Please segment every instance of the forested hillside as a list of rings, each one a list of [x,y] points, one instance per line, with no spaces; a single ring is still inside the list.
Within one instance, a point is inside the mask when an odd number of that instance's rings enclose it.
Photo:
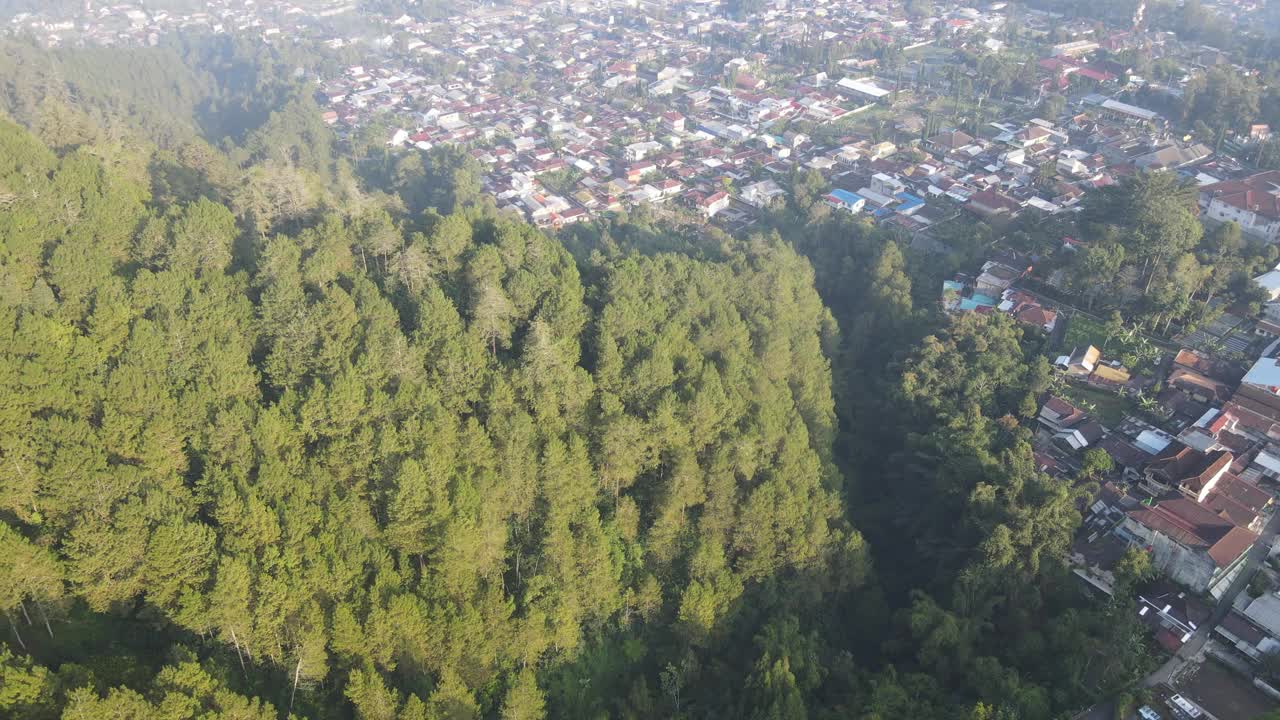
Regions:
[[[136,130],[163,149],[172,150],[197,138],[229,151],[237,161],[244,157],[232,149],[244,147],[249,153],[271,144],[272,124],[309,124],[324,129],[308,85],[299,78],[322,67],[331,70],[340,65],[340,58],[320,55],[299,47],[275,50],[228,36],[195,36],[168,37],[158,48],[113,48],[81,47],[45,49],[22,37],[0,37],[0,109],[18,122],[37,129],[53,148],[83,145],[94,132],[117,136]],[[316,150],[327,164],[333,161],[327,153],[329,133],[313,132],[309,140],[321,144]]]
[[[587,287],[564,249],[530,227],[476,210],[435,218],[426,232],[402,237],[384,220],[326,214],[295,236],[258,237],[238,248],[236,217],[210,199],[150,207],[149,190],[80,149],[59,158],[11,124],[3,128],[0,176],[4,189],[3,429],[6,611],[15,621],[39,615],[40,627],[12,625],[20,644],[57,656],[72,606],[127,617],[177,637],[218,639],[248,681],[301,688],[294,709],[320,710],[334,693],[330,675],[352,676],[344,694],[367,716],[380,703],[398,704],[387,684],[413,694],[406,706],[536,704],[526,676],[542,657],[572,657],[609,625],[693,646],[711,642],[749,586],[807,575],[858,585],[867,571],[861,542],[842,519],[831,451],[835,416],[822,338],[833,330],[803,261],[779,243],[741,247],[727,263],[705,263],[668,255],[612,263]]]
[[[1078,488],[1035,472],[1025,425],[1049,379],[1034,340],[1000,316],[946,320],[912,295],[930,270],[873,227],[826,214],[813,197],[779,212],[770,231],[744,238],[664,226],[640,215],[582,228],[561,241],[491,208],[459,154],[391,156],[339,145],[287,92],[221,149],[207,139],[202,91],[156,94],[149,102],[191,115],[193,132],[142,143],[104,97],[53,106],[79,130],[64,135],[38,101],[0,126],[0,602],[6,636],[0,650],[0,715],[19,717],[217,718],[797,718],[1050,719],[1127,686],[1147,661],[1129,607],[1086,599],[1062,559],[1078,519]]]

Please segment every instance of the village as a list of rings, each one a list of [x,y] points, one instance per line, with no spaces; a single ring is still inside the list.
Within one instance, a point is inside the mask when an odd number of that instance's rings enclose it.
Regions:
[[[1116,98],[1139,88],[1172,94],[1204,67],[1230,62],[1227,55],[1182,43],[1172,34],[1119,28],[1100,34],[1090,21],[1058,22],[1052,14],[1027,11],[1020,16],[1018,51],[1005,47],[1006,3],[993,3],[980,10],[959,5],[925,16],[885,2],[839,1],[792,7],[783,0],[765,6],[750,22],[729,19],[709,2],[683,3],[679,12],[652,12],[645,4],[562,2],[560,12],[527,13],[521,5],[470,8],[462,18],[427,22],[401,17],[356,16],[356,4],[224,1],[192,14],[150,13],[127,3],[97,7],[93,24],[20,14],[11,30],[37,33],[46,43],[155,44],[167,33],[200,31],[255,36],[267,43],[315,42],[334,51],[358,49],[362,62],[316,82],[324,120],[342,135],[373,125],[386,128],[388,145],[407,151],[463,146],[482,168],[484,189],[499,203],[541,226],[560,227],[639,205],[669,205],[737,231],[774,203],[784,202],[796,170],[817,170],[828,184],[827,205],[919,236],[963,213],[1004,223],[1022,214],[1052,216],[1074,210],[1084,194],[1136,170],[1165,169],[1193,173],[1200,185],[1240,179],[1243,167],[1202,143],[1179,136],[1160,113]],[[999,84],[949,62],[957,51],[1019,58],[1014,76]],[[1136,48],[1180,60],[1181,78],[1144,79],[1115,58]],[[1271,133],[1260,124],[1246,137],[1229,139],[1243,154]],[[816,38],[844,52],[811,61]],[[1255,231],[1274,239],[1268,219],[1258,216]],[[754,51],[762,38],[774,52]]]

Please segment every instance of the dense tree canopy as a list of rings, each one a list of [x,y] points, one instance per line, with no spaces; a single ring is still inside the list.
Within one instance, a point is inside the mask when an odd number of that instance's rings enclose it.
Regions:
[[[797,175],[795,198],[749,238],[660,221],[642,210],[551,236],[496,210],[482,197],[474,160],[459,150],[389,154],[373,128],[339,146],[306,96],[263,65],[281,61],[195,44],[157,52],[213,57],[198,92],[152,97],[173,132],[146,143],[112,115],[154,81],[73,102],[52,84],[27,102],[21,88],[5,102],[19,125],[0,121],[0,589],[6,639],[0,651],[0,714],[180,718],[799,718],[1050,718],[1128,685],[1146,662],[1128,608],[1084,597],[1062,557],[1078,521],[1079,488],[1036,472],[1025,422],[1048,373],[1031,340],[1003,318],[943,318],[930,301],[939,269],[889,233],[826,211],[817,178]],[[1143,263],[1138,281],[1200,294],[1168,279],[1242,252],[1230,230],[1202,238],[1183,219],[1180,188],[1135,186],[1099,201],[1098,233],[1126,233],[1110,263]]]
[[[832,459],[835,417],[824,337],[834,332],[805,262],[777,241],[743,245],[718,264],[674,255],[629,258],[601,266],[589,288],[566,250],[531,227],[481,211],[432,216],[423,232],[405,233],[384,215],[322,215],[292,236],[257,233],[209,198],[157,207],[148,188],[77,149],[59,157],[11,124],[0,129],[0,183],[15,196],[5,211],[2,389],[4,554],[5,610],[19,643],[41,644],[16,618],[34,612],[49,620],[51,641],[74,608],[143,617],[165,631],[215,639],[249,677],[279,673],[290,693],[269,700],[322,715],[334,677],[350,677],[345,694],[360,714],[377,715],[373,706],[496,709],[530,717],[545,702],[527,670],[572,658],[603,631],[651,633],[695,656],[731,623],[743,594],[763,583],[865,565],[860,539],[842,518],[840,478]],[[100,700],[68,688],[71,706],[166,704],[170,686],[207,685],[183,665],[149,692],[114,691]],[[866,569],[827,588],[809,583],[818,594],[865,582]],[[200,702],[216,709],[236,700],[212,690]],[[241,230],[249,230],[250,248],[237,251]]]

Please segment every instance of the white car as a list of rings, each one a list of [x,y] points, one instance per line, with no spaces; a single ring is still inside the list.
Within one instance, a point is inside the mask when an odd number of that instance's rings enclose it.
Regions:
[[[1202,717],[1203,713],[1198,706],[1180,695],[1173,695],[1169,701],[1171,705],[1182,713],[1188,718],[1195,720]]]
[[[1138,710],[1138,714],[1141,720],[1162,720],[1162,718],[1158,712],[1148,706],[1143,706]]]

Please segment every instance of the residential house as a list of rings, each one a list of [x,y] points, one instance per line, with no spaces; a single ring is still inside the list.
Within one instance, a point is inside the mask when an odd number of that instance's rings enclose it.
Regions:
[[[626,178],[629,183],[636,183],[658,171],[657,167],[653,162],[645,161],[631,166],[626,171]]]
[[[580,207],[573,207],[559,214],[561,224],[575,224],[588,219],[588,214],[586,210]]]
[[[1069,374],[1077,376],[1087,377],[1093,373],[1101,357],[1101,351],[1095,347],[1090,345],[1083,348],[1075,348],[1071,354],[1058,357],[1055,364],[1066,369]]]
[[[696,204],[700,212],[709,218],[713,217],[718,213],[728,207],[731,201],[727,193],[720,191],[713,194],[709,195],[697,200]]]
[[[1037,419],[1039,423],[1053,433],[1061,432],[1081,422],[1087,417],[1086,413],[1069,402],[1055,396],[1050,396],[1041,407]]]
[[[1230,402],[1223,408],[1224,412],[1235,418],[1239,426],[1273,439],[1280,440],[1280,360],[1274,356],[1278,342],[1273,342],[1264,356],[1257,360],[1242,379]]]
[[[773,201],[779,198],[785,198],[787,192],[772,179],[767,179],[745,186],[740,192],[742,200],[758,208],[768,207]]]
[[[1010,197],[996,190],[983,190],[970,195],[967,207],[983,218],[991,219],[1002,216],[1008,218],[1015,216],[1022,210],[1022,204]]]
[[[869,159],[874,160],[884,159],[893,156],[897,151],[896,145],[888,141],[885,141],[871,145],[868,149],[867,154]]]
[[[1068,402],[1055,396],[1050,396],[1041,408],[1037,418],[1039,423],[1051,436],[1054,441],[1073,450],[1080,450],[1096,443],[1103,438],[1104,430],[1098,422],[1088,417],[1085,413]]]
[[[1053,132],[1049,129],[1035,124],[1031,124],[1015,134],[1010,140],[1010,144],[1029,153],[1039,146],[1048,143],[1053,136]]]
[[[932,153],[939,155],[945,155],[968,145],[974,142],[974,138],[961,130],[952,130],[937,134],[925,141],[925,148]]]
[[[1061,150],[1056,163],[1056,170],[1061,174],[1079,177],[1087,177],[1093,174],[1092,169],[1086,162],[1090,156],[1086,152],[1076,149]]]
[[[998,260],[988,260],[984,264],[976,281],[975,286],[978,292],[994,297],[1002,297],[1005,291],[1015,282],[1020,279],[1026,274],[1026,270],[1011,266]]]
[[[905,192],[906,186],[902,181],[897,178],[884,173],[875,173],[871,179],[870,190],[890,198],[900,193]]]
[[[1280,650],[1280,645],[1273,636],[1245,614],[1233,608],[1214,629],[1214,632],[1230,646],[1253,661],[1258,662],[1267,654]],[[1258,602],[1257,598],[1251,602]]]
[[[1194,633],[1197,628],[1209,619],[1211,608],[1193,595],[1162,581],[1139,595],[1137,599],[1137,612],[1140,620],[1153,630],[1157,643],[1170,652],[1176,652]]]
[[[1215,485],[1228,471],[1234,459],[1232,453],[1224,450],[1205,452],[1198,451],[1180,442],[1170,444],[1149,463],[1144,472],[1143,489],[1157,497],[1162,497],[1178,492],[1201,503]]]
[[[1130,371],[1117,361],[1104,361],[1096,364],[1094,370],[1090,376],[1090,380],[1101,383],[1112,385],[1127,385],[1131,379]]]
[[[1084,520],[1073,542],[1068,559],[1076,575],[1108,595],[1113,595],[1115,579],[1113,569],[1128,550],[1129,543],[1112,530],[1125,520],[1127,511],[1139,507],[1138,501],[1125,493],[1118,485],[1105,480],[1088,506],[1082,509]]]
[[[1210,379],[1210,380],[1232,386],[1236,385],[1242,378],[1244,372],[1232,364],[1209,357],[1195,350],[1183,348],[1176,354],[1173,362],[1175,367],[1184,367]]]
[[[1210,509],[1192,499],[1180,497],[1157,502],[1152,506],[1130,511],[1119,529],[1122,535],[1142,544],[1151,552],[1152,565],[1171,579],[1195,592],[1209,592],[1217,596],[1242,564],[1246,553],[1258,536],[1253,532],[1219,516]]]
[[[1166,385],[1179,391],[1199,402],[1214,404],[1225,403],[1230,399],[1232,392],[1230,387],[1224,383],[1214,380],[1186,367],[1174,365],[1167,379]]]
[[[1176,143],[1172,143],[1146,153],[1133,159],[1134,166],[1144,169],[1179,169],[1205,160],[1212,154],[1212,150],[1201,143],[1183,145]]]
[[[1099,422],[1090,418],[1055,435],[1053,440],[1071,449],[1078,451],[1095,444],[1105,436],[1105,430]]]
[[[1116,468],[1120,470],[1125,480],[1134,483],[1140,481],[1142,471],[1153,456],[1123,436],[1117,433],[1113,433],[1101,441],[1098,446],[1110,455]]]
[[[681,193],[684,188],[683,184],[676,180],[672,179],[666,179],[655,185],[664,199],[673,197]]]
[[[823,197],[824,203],[836,209],[855,214],[861,211],[866,204],[866,199],[860,195],[843,189],[835,189]]]
[[[1271,338],[1280,337],[1280,302],[1273,301],[1266,303],[1263,307],[1262,315],[1258,320],[1255,326],[1255,334]],[[1270,294],[1276,290],[1264,288]]]
[[[1280,242],[1280,171],[1273,170],[1253,175],[1243,179],[1214,183],[1200,187],[1200,205],[1208,218],[1221,222],[1232,221],[1239,225],[1242,232],[1269,242]],[[1274,295],[1273,300],[1280,296]]]
[[[1280,448],[1268,444],[1256,453],[1247,472],[1256,478],[1266,478],[1272,481],[1280,481]]]
[[[1274,302],[1280,299],[1280,263],[1275,268],[1259,276],[1254,278],[1254,283],[1264,290],[1268,294],[1269,301]]]
[[[627,162],[636,163],[642,160],[649,155],[656,152],[660,152],[663,148],[662,144],[652,141],[647,141],[630,144],[624,148],[624,155]]]
[[[637,204],[642,203],[656,203],[663,199],[662,191],[650,184],[646,184],[633,189],[629,194],[632,202]]]
[[[1251,600],[1240,610],[1232,610],[1217,631],[1234,646],[1251,658],[1260,659],[1262,653],[1273,653],[1280,649],[1280,592],[1267,592]],[[1255,630],[1262,632],[1265,637],[1256,639]],[[1249,625],[1241,625],[1237,620],[1242,620]]]
[[[1254,484],[1231,473],[1227,473],[1205,494],[1202,504],[1222,517],[1231,521],[1237,525],[1258,533],[1262,531],[1264,523],[1264,515],[1273,505],[1274,497]]]

